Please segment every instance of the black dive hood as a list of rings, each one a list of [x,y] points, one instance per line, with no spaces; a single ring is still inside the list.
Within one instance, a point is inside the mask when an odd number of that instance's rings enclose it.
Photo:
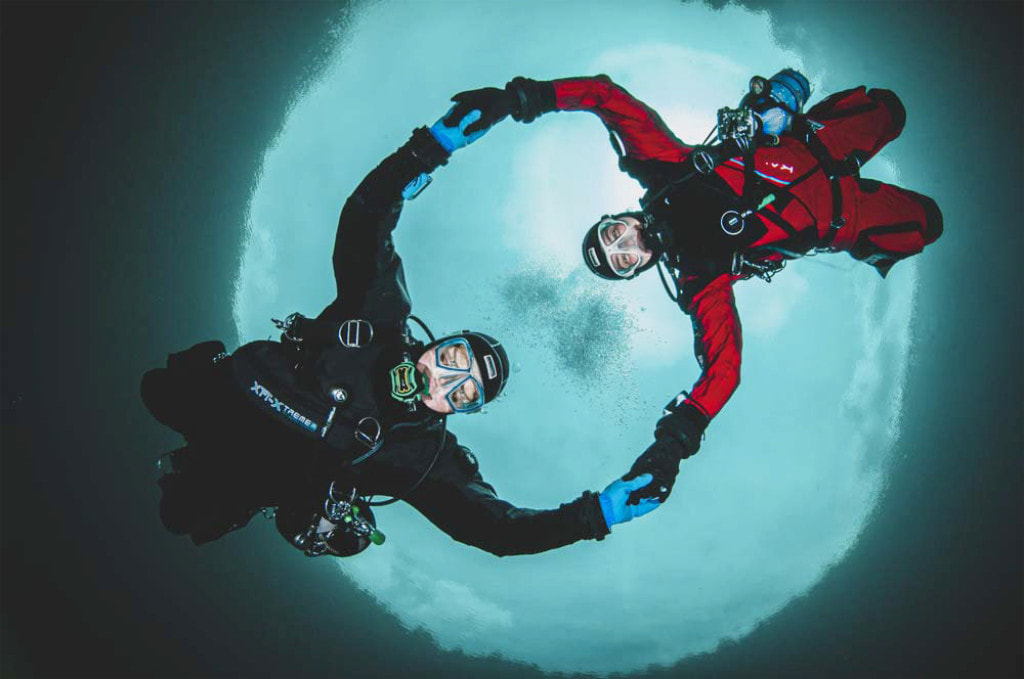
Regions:
[[[603,215],[586,233],[582,243],[582,255],[585,263],[590,271],[606,280],[628,280],[655,266],[658,260],[671,244],[672,233],[670,227],[664,225],[659,226],[653,216],[645,212],[632,211],[608,215]],[[641,223],[641,239],[645,247],[653,252],[649,261],[636,269],[628,278],[617,275],[611,266],[599,241],[598,230],[601,223],[608,219],[617,219],[623,217],[633,217]]]

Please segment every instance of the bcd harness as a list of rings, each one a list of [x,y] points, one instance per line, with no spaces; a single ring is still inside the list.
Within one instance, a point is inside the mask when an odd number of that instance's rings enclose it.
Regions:
[[[414,346],[408,323],[403,323],[401,327],[375,328],[370,321],[362,319],[350,319],[338,322],[321,319],[311,319],[298,313],[292,313],[283,321],[272,319],[282,333],[282,344],[292,346],[296,352],[297,359],[293,368],[302,386],[329,392],[334,402],[320,431],[320,439],[328,440],[338,412],[349,403],[358,404],[358,394],[353,394],[343,386],[317,385],[315,381],[324,377],[318,374],[318,368],[327,368],[327,379],[331,379],[334,365],[319,359],[329,352],[336,356],[367,349],[376,341],[377,345],[398,342],[403,348],[401,361],[389,371],[391,396],[404,404],[408,413],[415,413],[419,408],[416,398],[421,387],[417,383],[418,375],[410,350]],[[347,465],[355,466],[367,460],[384,445],[384,429],[376,416],[366,415],[358,420],[353,433],[355,441],[366,448],[365,452],[351,460]],[[427,470],[403,495],[406,495],[420,485],[435,465],[446,438],[446,415],[432,415],[419,421],[399,422],[388,427],[389,433],[412,427],[428,428],[439,423],[443,429],[438,448]],[[432,342],[436,338],[421,319],[411,314],[408,318],[418,324]],[[397,496],[385,501],[367,503],[370,507],[396,503],[401,497]]]
[[[342,465],[332,464],[336,476],[357,466],[378,452],[385,443],[385,435],[411,428],[429,429],[440,423],[441,431],[434,457],[420,477],[403,493],[378,502],[360,495],[354,486],[345,483],[345,491],[333,479],[322,508],[315,513],[307,529],[292,539],[309,557],[329,553],[329,541],[339,529],[378,545],[385,539],[373,523],[372,513],[359,514],[359,507],[381,506],[397,502],[420,486],[436,465],[447,438],[446,415],[433,415],[382,426],[369,370],[385,345],[400,344],[403,360],[390,372],[392,394],[412,414],[419,408],[414,395],[417,372],[410,352],[415,346],[407,324],[392,328],[375,328],[369,320],[356,319],[334,322],[293,313],[283,320],[271,319],[282,332],[280,342],[253,342],[242,347],[231,357],[230,366],[237,384],[276,419],[315,441],[332,461],[342,454]],[[431,341],[435,338],[419,318],[410,316],[427,334]]]
[[[640,200],[645,236],[657,250],[661,251],[657,264],[663,285],[671,298],[681,304],[685,301],[678,283],[684,273],[669,254],[673,239],[671,225],[656,217],[662,203],[668,204],[673,192],[689,182],[710,179],[718,165],[730,159],[742,159],[744,179],[742,195],[738,196],[728,188],[714,186],[714,182],[704,181],[705,188],[719,192],[724,203],[733,203],[722,210],[717,224],[727,237],[734,238],[743,234],[748,218],[759,214],[791,235],[789,239],[778,245],[765,245],[746,251],[741,246],[732,251],[730,273],[745,278],[758,276],[767,282],[784,267],[787,260],[800,258],[812,251],[829,252],[836,234],[845,224],[840,178],[847,176],[858,176],[864,154],[854,151],[841,161],[833,159],[816,132],[824,126],[793,111],[793,122],[789,132],[803,142],[817,161],[811,168],[784,187],[771,186],[760,180],[755,173],[754,155],[757,148],[777,146],[780,138],[753,133],[744,110],[722,109],[719,113],[719,122],[702,144],[695,147],[684,162],[676,165],[670,176],[661,175],[658,182]],[[821,236],[813,212],[791,191],[820,171],[829,179],[832,200],[832,213],[828,230]],[[798,200],[815,223],[799,232],[777,212],[763,210],[782,197]],[[627,172],[648,161],[636,161],[626,156],[616,133],[611,131],[610,141],[620,160],[620,166]],[[707,140],[725,125],[729,125],[727,133],[719,132],[717,143],[706,145]],[[715,228],[710,224],[701,224],[700,228]],[[769,259],[774,253],[782,257]],[[804,231],[813,237],[802,236]]]

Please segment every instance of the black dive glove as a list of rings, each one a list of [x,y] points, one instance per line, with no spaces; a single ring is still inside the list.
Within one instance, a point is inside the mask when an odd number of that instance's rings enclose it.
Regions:
[[[664,414],[655,427],[655,441],[634,463],[624,481],[648,472],[654,478],[649,484],[631,493],[627,504],[635,504],[646,498],[654,498],[664,502],[671,493],[679,468],[679,462],[693,455],[699,450],[701,438],[709,420],[699,409],[683,402],[683,393],[666,406]]]
[[[679,444],[684,451],[680,459],[685,459],[698,452],[702,436],[709,422],[708,417],[696,407],[682,401],[685,394],[681,394],[665,407],[664,414],[657,423],[655,429],[655,440],[670,440]]]
[[[641,500],[654,499],[664,502],[670,494],[679,470],[679,464],[682,457],[679,445],[667,440],[655,440],[634,463],[628,473],[623,478],[624,482],[645,474],[650,474],[652,478],[651,482],[639,489],[631,492],[627,501],[626,505],[637,505]]]
[[[491,87],[461,92],[451,97],[456,104],[443,120],[444,125],[451,127],[461,120],[473,110],[480,110],[481,118],[467,127],[464,132],[467,136],[489,128],[510,115],[519,122],[531,122],[544,113],[555,110],[556,106],[556,98],[553,83],[545,81],[537,81],[517,76],[502,89]]]

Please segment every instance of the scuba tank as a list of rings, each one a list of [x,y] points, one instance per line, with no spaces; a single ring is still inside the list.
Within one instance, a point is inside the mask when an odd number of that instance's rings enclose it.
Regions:
[[[311,513],[292,510],[278,509],[274,518],[279,533],[294,546],[310,557],[329,555],[341,557],[352,556],[366,550],[371,544],[380,545],[386,540],[384,534],[377,529],[374,515],[367,501],[359,497],[355,488],[344,492],[336,481],[332,481],[322,507]]]

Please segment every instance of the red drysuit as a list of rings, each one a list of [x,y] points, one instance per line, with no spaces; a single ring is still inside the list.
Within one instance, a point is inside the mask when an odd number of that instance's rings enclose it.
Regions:
[[[755,241],[744,244],[742,252],[749,261],[770,262],[805,252],[812,247],[843,251],[875,267],[883,277],[897,260],[916,254],[941,235],[942,215],[932,199],[905,189],[849,174],[831,179],[821,167],[856,157],[856,168],[902,132],[906,113],[895,94],[887,90],[866,90],[863,86],[832,95],[806,113],[817,133],[803,138],[786,132],[775,147],[758,147],[753,154],[755,182],[772,187],[784,198],[755,213],[759,221]],[[680,305],[693,321],[697,358],[703,371],[685,401],[711,419],[720,411],[740,382],[741,330],[731,284],[743,276],[730,272],[709,275],[676,267],[682,292]],[[629,170],[643,166],[663,169],[685,161],[694,148],[678,140],[655,112],[604,76],[554,80],[557,110],[587,110],[597,115],[622,144],[624,155],[619,164],[649,189],[658,189],[657,173]],[[751,176],[742,157],[728,159],[714,171],[737,196],[743,195],[746,177]],[[766,250],[765,245],[787,251]]]

